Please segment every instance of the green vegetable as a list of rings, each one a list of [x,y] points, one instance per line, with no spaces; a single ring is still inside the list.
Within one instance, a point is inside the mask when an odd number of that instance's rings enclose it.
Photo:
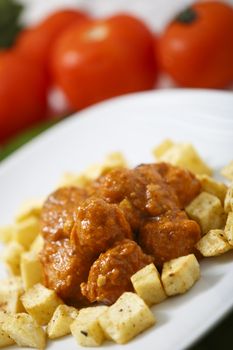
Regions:
[[[0,0],[0,49],[3,48],[8,48],[12,46],[15,41],[17,34],[22,30],[22,26],[20,23],[20,16],[22,12],[23,8],[23,6],[15,1],[16,0]]]

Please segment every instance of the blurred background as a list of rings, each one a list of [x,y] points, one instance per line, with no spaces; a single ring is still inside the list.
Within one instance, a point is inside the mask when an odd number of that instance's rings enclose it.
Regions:
[[[233,0],[223,1],[155,0],[0,0],[0,161],[24,143],[61,119],[103,100],[128,93],[163,88],[202,88],[232,90],[233,84]]]

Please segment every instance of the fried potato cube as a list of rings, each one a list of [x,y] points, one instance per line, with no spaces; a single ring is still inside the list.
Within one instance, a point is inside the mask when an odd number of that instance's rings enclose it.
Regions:
[[[224,203],[224,201],[227,191],[227,186],[223,183],[219,182],[215,180],[211,177],[207,175],[198,175],[197,177],[200,182],[201,182],[202,190],[215,196],[219,198],[222,204]]]
[[[21,255],[24,251],[24,247],[20,244],[18,242],[12,241],[5,247],[1,258],[2,260],[6,265],[10,274],[13,275],[20,275],[20,261]]]
[[[157,146],[152,150],[153,155],[158,159],[160,159],[168,150],[174,146],[174,142],[173,141],[169,139],[166,139],[163,141]]]
[[[122,153],[120,152],[115,152],[108,154],[105,159],[104,162],[101,167],[101,175],[105,174],[113,169],[118,168],[123,168],[127,167],[127,162]]]
[[[13,339],[2,329],[2,324],[7,320],[8,314],[6,312],[0,311],[0,348],[5,347],[11,345],[15,343]]]
[[[116,343],[123,344],[127,342],[146,329],[155,324],[156,320],[153,314],[149,308],[145,303],[136,293],[126,292],[111,306],[99,317],[99,321],[102,328],[107,335],[109,337],[115,341]]]
[[[25,311],[20,299],[20,298],[22,294],[17,291],[13,291],[7,292],[0,291],[0,310],[8,312],[13,314],[19,312]]]
[[[14,225],[7,225],[9,226],[1,227],[0,228],[0,242],[4,243],[4,244],[8,243],[12,240],[14,228]]]
[[[54,312],[58,305],[63,304],[62,300],[58,297],[54,291],[49,289],[45,287],[41,284],[36,284],[24,294],[22,295],[21,300],[26,311],[36,320],[38,324],[43,325],[47,325],[51,318]]]
[[[24,291],[22,278],[18,276],[12,276],[14,277],[10,277],[3,280],[1,280],[0,285],[0,292],[4,291],[5,292],[15,291],[16,290],[23,293]]]
[[[42,200],[35,199],[31,199],[22,203],[16,214],[15,218],[16,222],[21,222],[31,217],[39,218],[39,217],[41,213],[43,202]]]
[[[29,249],[29,251],[35,254],[39,254],[43,248],[44,244],[44,240],[41,234],[38,234],[38,235],[34,240],[31,245]]]
[[[16,342],[18,346],[23,347],[25,346],[40,349],[45,349],[46,337],[43,328],[39,326],[33,318],[29,315],[25,313],[19,313],[14,315],[9,316],[2,325],[2,329]]]
[[[166,297],[166,295],[163,287],[161,281],[160,276],[158,271],[153,263],[151,263],[135,273],[131,278],[131,281],[136,292],[146,303],[147,305],[151,305],[162,302]]]
[[[205,235],[204,235],[196,245],[196,247],[201,253],[204,257],[208,257],[217,256],[222,254],[228,251],[233,248],[228,242],[225,237],[224,232],[225,231],[217,229],[215,230],[211,230]]]
[[[94,346],[98,346],[102,344],[105,339],[104,332],[100,326],[98,319],[108,308],[107,306],[98,306],[94,307],[90,307],[86,308],[80,310],[78,315],[74,322],[72,323],[70,327],[72,335],[75,337],[76,341],[79,345],[88,347],[89,346],[93,347]]]
[[[13,235],[13,240],[19,243],[27,249],[29,249],[30,246],[36,237],[39,233],[40,229],[39,221],[38,218],[32,216],[20,222],[15,224],[15,229]]]
[[[200,269],[199,264],[194,254],[189,254],[189,255],[177,258],[164,263],[161,277],[164,288],[167,295],[170,296],[178,294],[182,294],[189,290],[200,277]]]
[[[26,252],[21,255],[20,270],[23,281],[24,289],[27,290],[31,288],[34,285],[38,283],[42,282],[42,267],[38,254],[35,254],[31,252]]]
[[[233,161],[230,162],[230,163],[221,170],[221,174],[227,179],[231,181],[233,181]]]
[[[216,229],[223,228],[226,220],[226,216],[224,211],[220,199],[215,196],[206,192],[202,192],[185,208],[186,212],[190,218],[198,222],[202,230],[202,233],[205,234],[212,229]]]
[[[79,174],[67,172],[63,174],[58,184],[58,188],[62,187],[75,186],[82,188],[85,188],[88,184],[89,186],[90,180],[83,174]]]
[[[229,212],[233,211],[233,183],[228,187],[227,192],[225,198],[224,205],[224,209],[226,213],[230,213]]]
[[[101,164],[94,164],[88,167],[84,172],[80,174],[70,173],[66,173],[64,174],[59,182],[58,187],[71,186],[77,186],[83,188],[84,188],[91,183],[90,182],[94,180],[99,177],[99,176],[104,174],[115,168],[120,167],[126,167],[127,165],[126,161],[122,153],[118,152],[114,152],[106,156],[105,161]]]
[[[170,163],[174,165],[186,168],[195,174],[205,174],[210,175],[212,174],[212,170],[208,167],[200,157],[195,149],[191,144],[183,143],[178,143],[180,144],[176,144],[171,147],[160,157],[159,161],[162,161]]]
[[[74,320],[78,315],[78,311],[76,308],[65,305],[59,305],[56,309],[51,319],[48,324],[47,329],[47,333],[49,338],[52,339],[64,336],[70,333],[70,326]]]
[[[0,348],[6,347],[10,345],[13,345],[15,343],[13,339],[11,339],[11,337],[2,329],[1,322],[0,325]]]
[[[2,310],[9,313],[15,313],[24,311],[24,309],[20,299],[21,296],[24,292],[22,280],[20,277],[11,277],[9,278],[1,281],[0,286],[0,310]]]
[[[94,164],[90,166],[86,169],[82,175],[86,177],[86,178],[89,182],[94,180],[100,176],[105,174],[113,169],[118,168],[127,167],[127,163],[122,153],[118,152],[108,154],[102,164]]]
[[[228,215],[225,228],[224,229],[225,236],[227,239],[229,243],[229,244],[233,246],[233,212],[230,212]]]
[[[0,348],[6,347],[10,345],[12,345],[16,342],[2,329],[1,323],[0,322]]]

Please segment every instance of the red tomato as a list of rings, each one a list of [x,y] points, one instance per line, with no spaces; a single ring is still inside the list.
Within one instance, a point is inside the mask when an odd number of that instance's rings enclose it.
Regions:
[[[226,4],[215,1],[199,2],[195,3],[189,8],[178,16],[168,26],[160,39],[159,50],[160,62],[165,71],[181,86],[211,88],[221,88],[227,86],[233,82],[233,8]]]
[[[154,86],[157,74],[157,71],[153,57],[153,39],[152,35],[145,25],[139,20],[131,16],[123,15],[118,15],[107,19],[94,21],[82,24],[81,26],[73,26],[63,33],[56,43],[52,55],[51,69],[53,73],[54,81],[64,92],[73,106],[79,110],[99,101],[118,95],[135,91],[150,89]]]
[[[20,34],[16,44],[17,49],[22,55],[35,61],[40,64],[46,64],[48,60],[48,56],[52,46],[57,37],[68,27],[73,23],[80,23],[87,19],[87,15],[82,12],[74,10],[61,10],[51,15],[38,25],[32,28],[28,29],[24,31]]]
[[[27,63],[14,52],[1,52],[0,55],[0,144],[8,137],[12,136],[24,128],[34,124],[45,117],[46,109],[46,81],[44,76],[37,67]]]

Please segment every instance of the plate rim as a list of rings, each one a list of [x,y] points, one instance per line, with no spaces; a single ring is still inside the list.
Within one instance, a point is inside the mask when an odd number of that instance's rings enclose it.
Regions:
[[[211,96],[218,98],[231,98],[233,102],[233,92],[229,91],[221,90],[201,89],[185,88],[168,88],[170,89],[151,90],[131,93],[115,97],[99,102],[84,109],[71,114],[70,116],[61,120],[56,124],[43,131],[25,144],[20,147],[0,162],[0,175],[3,168],[4,168],[13,161],[17,157],[25,152],[29,148],[35,144],[42,138],[54,132],[54,130],[61,128],[72,120],[76,118],[87,118],[89,113],[96,109],[102,108],[106,108],[114,103],[119,104],[123,103],[128,100],[136,98],[143,99],[154,95],[155,97],[160,96],[168,97],[174,95],[193,95],[200,96],[207,95]]]

